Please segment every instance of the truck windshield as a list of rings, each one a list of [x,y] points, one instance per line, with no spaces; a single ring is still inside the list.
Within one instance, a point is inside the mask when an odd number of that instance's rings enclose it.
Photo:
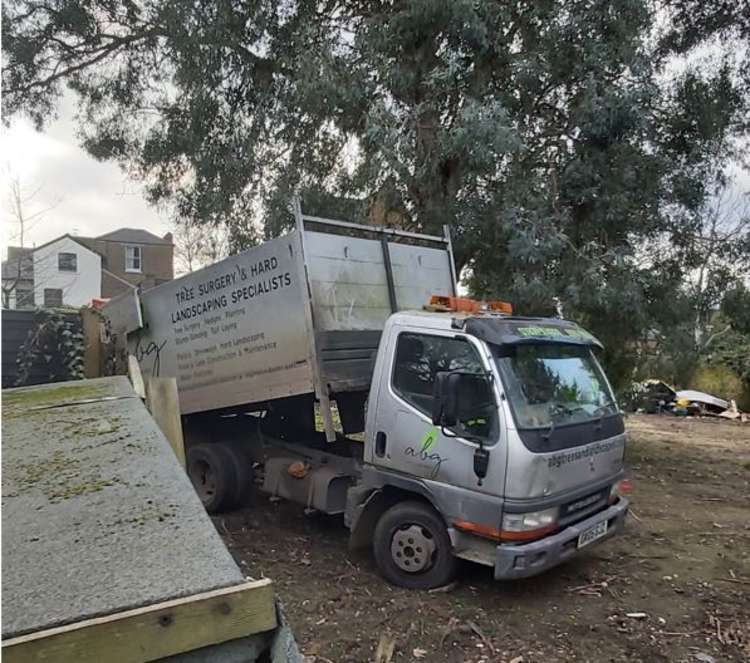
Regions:
[[[553,426],[585,422],[616,414],[618,410],[613,397],[599,365],[589,348],[558,344],[525,344],[498,347],[496,351],[497,360],[518,428],[545,428]]]

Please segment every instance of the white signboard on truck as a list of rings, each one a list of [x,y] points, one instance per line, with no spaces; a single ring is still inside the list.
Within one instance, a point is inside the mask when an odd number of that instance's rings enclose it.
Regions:
[[[138,359],[144,375],[176,377],[182,414],[210,409],[262,401],[315,391],[306,310],[308,306],[298,235],[294,233],[271,241],[141,294],[143,328],[129,337],[130,352]]]

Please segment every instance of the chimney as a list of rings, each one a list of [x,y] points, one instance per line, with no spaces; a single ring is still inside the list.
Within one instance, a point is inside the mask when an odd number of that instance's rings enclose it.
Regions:
[[[167,232],[164,236],[163,238],[171,243],[173,243],[173,236],[171,232]]]

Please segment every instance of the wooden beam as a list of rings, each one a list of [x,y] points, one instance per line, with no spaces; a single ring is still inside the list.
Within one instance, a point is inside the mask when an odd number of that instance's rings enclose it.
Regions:
[[[270,580],[264,579],[83,621],[2,641],[2,658],[5,663],[27,663],[41,661],[60,663],[99,663],[103,661],[116,661],[120,663],[141,663],[158,659],[270,630],[277,626],[273,586]]]
[[[128,374],[134,390],[139,397],[145,400],[146,394],[145,385],[138,361],[134,355],[130,354],[128,356]]]
[[[89,308],[82,308],[80,312],[84,339],[84,376],[87,378],[95,378],[103,375],[102,369],[103,357],[100,326],[102,321],[101,314],[96,310]]]
[[[154,419],[168,440],[175,454],[184,469],[186,466],[186,460],[183,433],[182,429],[177,386],[175,378],[149,377],[146,383],[146,404]]]

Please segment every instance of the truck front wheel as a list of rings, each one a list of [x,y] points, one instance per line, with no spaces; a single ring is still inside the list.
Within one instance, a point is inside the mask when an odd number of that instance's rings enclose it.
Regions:
[[[442,519],[431,507],[416,501],[408,501],[397,504],[386,511],[379,520],[374,533],[373,550],[378,569],[385,579],[398,586],[416,589],[429,589],[447,584],[454,576],[456,564],[452,551],[451,542]]]

